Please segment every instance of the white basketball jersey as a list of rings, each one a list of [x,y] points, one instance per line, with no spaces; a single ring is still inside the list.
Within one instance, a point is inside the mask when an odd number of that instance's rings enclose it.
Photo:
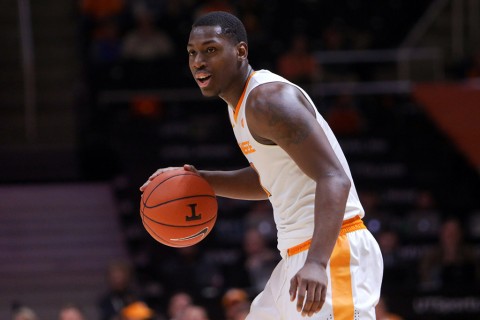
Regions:
[[[257,142],[250,133],[245,115],[245,105],[250,92],[259,85],[271,82],[283,82],[294,86],[300,90],[314,108],[317,120],[324,131],[335,153],[352,183],[349,193],[343,220],[349,219],[357,215],[363,217],[364,211],[358,197],[347,162],[335,136],[326,122],[318,112],[313,102],[304,90],[285,79],[267,70],[258,70],[251,75],[235,110],[232,106],[228,107],[230,118],[236,138],[241,149],[252,167],[257,171],[261,184],[269,196],[274,212],[274,219],[277,227],[278,249],[282,252],[287,249],[311,238],[313,233],[314,225],[314,202],[316,186],[315,182],[304,173],[284,150],[276,145],[267,145]]]

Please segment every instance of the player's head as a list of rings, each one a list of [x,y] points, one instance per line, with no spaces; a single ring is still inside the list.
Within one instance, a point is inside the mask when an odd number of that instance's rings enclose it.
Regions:
[[[216,11],[218,12],[211,12],[197,19],[192,26],[188,43],[187,48],[189,55],[189,63],[190,69],[202,92],[206,96],[213,96],[217,95],[223,97],[236,88],[238,84],[243,87],[245,70],[248,68],[248,61],[247,57],[248,53],[247,36],[244,26],[238,18],[231,14],[224,12]]]
[[[200,17],[196,20],[192,26],[192,29],[198,27],[211,27],[220,26],[220,33],[226,36],[236,44],[240,42],[248,43],[246,30],[242,22],[235,16],[229,13],[221,11],[215,11],[206,14]]]

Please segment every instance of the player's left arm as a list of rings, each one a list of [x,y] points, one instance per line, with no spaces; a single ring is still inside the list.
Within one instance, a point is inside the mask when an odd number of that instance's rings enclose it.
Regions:
[[[284,83],[274,82],[259,86],[250,93],[247,103],[246,116],[250,131],[259,142],[267,144],[276,144],[285,150],[304,173],[316,182],[314,229],[311,246],[304,267],[292,278],[290,288],[291,300],[297,299],[297,310],[303,314],[310,316],[319,311],[324,303],[327,289],[327,279],[326,268],[336,242],[342,223],[351,182],[335,154],[323,130],[315,118],[314,108],[300,91],[295,87]]]

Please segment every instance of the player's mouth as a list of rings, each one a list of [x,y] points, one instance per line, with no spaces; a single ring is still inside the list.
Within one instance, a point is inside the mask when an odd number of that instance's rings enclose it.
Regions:
[[[204,88],[208,86],[211,78],[212,77],[210,74],[202,72],[200,72],[195,75],[195,78],[200,88]]]

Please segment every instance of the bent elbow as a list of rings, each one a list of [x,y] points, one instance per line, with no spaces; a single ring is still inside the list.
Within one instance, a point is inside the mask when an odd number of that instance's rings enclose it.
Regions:
[[[338,182],[339,188],[348,194],[350,190],[352,183],[349,177],[344,173],[345,174],[341,174],[338,178]]]

